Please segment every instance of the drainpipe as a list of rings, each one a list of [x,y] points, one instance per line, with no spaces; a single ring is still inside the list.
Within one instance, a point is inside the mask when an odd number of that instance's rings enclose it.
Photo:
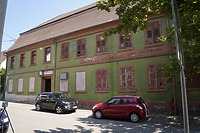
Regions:
[[[56,59],[57,55],[56,57],[57,53],[57,43],[56,43],[54,38],[52,38],[52,40],[55,45],[55,50],[54,63],[53,62],[54,68],[54,91],[55,93],[55,89],[56,77]]]
[[[177,109],[176,96],[175,86],[175,82],[174,71],[172,76],[173,90],[173,94],[174,102],[173,100],[174,111],[174,115],[178,114],[177,113]],[[173,44],[169,43],[170,51],[170,55],[173,56],[172,51],[172,45]],[[166,17],[167,29],[169,29],[168,19]]]

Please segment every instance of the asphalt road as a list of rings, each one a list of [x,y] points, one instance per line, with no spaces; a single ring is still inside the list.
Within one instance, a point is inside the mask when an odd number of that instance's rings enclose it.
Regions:
[[[134,123],[124,120],[96,119],[92,116],[91,110],[87,110],[79,109],[73,113],[57,114],[53,112],[47,111],[37,111],[34,109],[34,105],[28,104],[15,103],[9,102],[7,109],[12,124],[14,128],[15,133],[72,133],[70,132],[77,133],[90,133],[92,132],[97,133],[101,132],[102,133],[114,132],[115,133],[126,133],[124,132],[131,133],[135,132],[138,133],[157,133],[166,132],[164,133],[172,132],[177,133],[184,132],[182,124],[169,118],[170,119],[165,119],[162,115],[160,116],[152,117],[152,120],[148,121],[149,120],[142,120],[138,123]],[[191,133],[200,133],[200,129],[196,128],[191,128]],[[197,123],[195,123],[200,125],[198,122],[200,122],[199,117],[197,117]],[[9,133],[12,133],[11,127],[9,127]],[[1,104],[3,102],[0,102],[0,106]]]

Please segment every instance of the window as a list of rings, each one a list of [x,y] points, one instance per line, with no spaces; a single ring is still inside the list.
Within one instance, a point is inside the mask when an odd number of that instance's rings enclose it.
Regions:
[[[118,44],[119,44],[118,49],[121,50],[132,49],[133,48],[132,39],[132,33],[130,33],[130,35],[125,38],[123,34],[125,33],[123,32],[121,32],[118,36],[118,41],[119,39]]]
[[[25,53],[24,53],[20,55],[20,67],[25,67]]]
[[[35,77],[30,77],[29,80],[29,93],[34,93],[35,91]]]
[[[69,42],[65,42],[61,44],[61,60],[68,59],[69,57]]]
[[[78,39],[76,43],[77,45],[77,57],[86,56],[86,38],[81,38],[83,39]]]
[[[36,49],[35,51],[31,51],[31,65],[35,65],[36,63]]]
[[[76,72],[76,92],[86,92],[86,72],[84,71],[80,72]]]
[[[99,34],[97,35],[96,36],[96,53],[103,53],[107,52],[107,40],[106,40],[103,38],[103,34]]]
[[[10,69],[14,69],[15,65],[15,56],[14,56],[10,58],[12,59],[11,60]]]
[[[23,78],[19,78],[18,81],[18,93],[22,93],[23,91]]]
[[[112,98],[114,99],[110,99],[107,103],[109,105],[118,105],[120,103],[120,99]]]
[[[148,76],[147,74],[148,80],[148,85],[149,91],[154,90],[161,90],[166,89],[166,81],[164,75],[165,74],[159,73],[156,71],[159,70],[161,68],[161,64],[150,64],[148,65],[147,66],[147,70]]]
[[[100,70],[96,70],[96,90],[94,91],[99,92],[108,92],[109,91],[108,88],[108,69],[98,69]]]
[[[158,40],[158,37],[160,37],[162,33],[161,28],[161,21],[159,20],[153,20],[155,21],[150,21],[149,24],[149,28],[145,29],[145,44],[148,45],[158,44],[162,42]]]
[[[13,79],[9,79],[8,84],[8,93],[12,93],[13,91]]]
[[[68,92],[69,90],[69,86],[68,73],[61,73],[60,76],[60,92]]]
[[[193,90],[198,89],[200,89],[200,74],[195,74],[190,77],[186,79],[186,83],[187,89],[195,89]]]
[[[135,87],[134,74],[134,67],[132,66],[126,66],[124,67],[120,67],[119,70],[120,79],[119,77],[120,88],[119,92],[123,92],[130,91],[130,92],[135,91]]]
[[[44,62],[50,62],[51,60],[51,47],[47,47],[46,49],[45,47],[44,55],[45,53],[44,58]]]

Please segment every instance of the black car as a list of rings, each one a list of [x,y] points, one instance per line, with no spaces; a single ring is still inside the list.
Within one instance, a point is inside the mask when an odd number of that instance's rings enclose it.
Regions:
[[[66,111],[74,111],[76,110],[78,105],[78,101],[60,92],[54,92],[56,93],[48,92],[44,92],[36,96],[35,101],[36,102],[35,105],[36,110],[47,109],[51,110],[55,110],[58,114],[62,113]]]

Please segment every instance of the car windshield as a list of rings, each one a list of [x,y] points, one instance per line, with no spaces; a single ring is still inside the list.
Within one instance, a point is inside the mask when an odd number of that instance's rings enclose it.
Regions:
[[[54,94],[57,99],[67,99],[70,98],[66,95],[62,93],[56,93]]]
[[[144,103],[144,100],[140,97],[138,98],[137,99],[138,104],[140,104]]]

